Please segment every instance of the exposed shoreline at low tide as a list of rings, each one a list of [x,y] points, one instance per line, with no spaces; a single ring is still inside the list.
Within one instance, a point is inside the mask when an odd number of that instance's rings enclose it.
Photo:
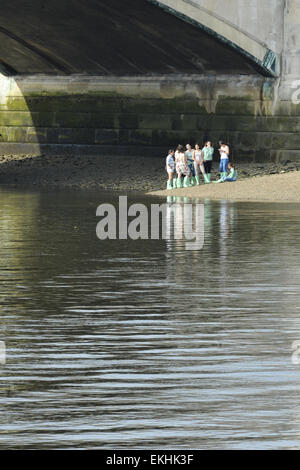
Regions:
[[[147,193],[153,196],[179,196],[203,199],[222,200],[280,202],[300,202],[300,172],[296,171],[290,173],[259,176],[237,181],[232,183],[228,182],[219,184],[214,184],[204,185],[168,191],[158,191]]]
[[[202,184],[196,187],[166,191],[167,175],[165,171],[165,157],[127,157],[98,155],[94,156],[85,155],[79,156],[53,156],[8,155],[0,157],[0,185],[19,187],[53,189],[104,190],[115,190],[123,193],[135,191],[157,196],[185,196],[206,199],[224,199],[254,201],[283,201],[300,202],[300,162],[263,163],[237,164],[239,179],[236,183],[213,184],[207,185]],[[218,161],[213,164],[212,181],[218,178]]]

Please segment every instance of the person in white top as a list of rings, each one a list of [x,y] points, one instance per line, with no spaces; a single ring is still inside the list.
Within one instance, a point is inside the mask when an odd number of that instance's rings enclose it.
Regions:
[[[166,159],[166,170],[168,174],[169,179],[168,177],[167,189],[169,190],[174,189],[175,186],[176,188],[176,183],[174,186],[174,180],[173,182],[175,170],[175,162],[174,153],[175,153],[173,149],[170,149],[168,155]]]
[[[195,144],[195,148],[193,151],[193,157],[195,172],[196,184],[200,186],[200,170],[203,176],[205,175],[204,162],[204,156],[199,144]]]
[[[222,142],[220,142],[220,150],[219,148],[220,156],[220,172],[221,178],[226,177],[227,175],[228,166],[229,160],[230,150],[228,145]]]

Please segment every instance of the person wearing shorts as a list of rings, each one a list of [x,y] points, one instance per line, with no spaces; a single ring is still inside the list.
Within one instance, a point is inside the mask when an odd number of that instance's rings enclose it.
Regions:
[[[195,148],[193,152],[193,157],[195,172],[196,184],[199,185],[200,185],[200,170],[204,177],[205,172],[203,157],[203,153],[201,149],[200,148],[199,144],[195,144]]]
[[[175,154],[174,150],[170,149],[168,155],[166,159],[166,170],[168,174],[169,179],[168,177],[167,188],[169,190],[174,189],[174,182],[173,182],[175,170],[175,163],[174,154]]]

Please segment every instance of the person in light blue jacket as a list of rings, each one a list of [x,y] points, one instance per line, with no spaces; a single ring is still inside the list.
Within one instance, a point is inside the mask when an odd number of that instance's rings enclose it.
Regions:
[[[207,141],[204,146],[202,150],[204,159],[204,164],[205,172],[204,177],[205,183],[209,184],[211,181],[211,173],[213,157],[214,153],[214,149],[212,145],[211,141]]]
[[[224,176],[224,175],[217,181],[215,181],[215,183],[232,182],[236,182],[238,178],[238,174],[235,168],[235,165],[229,163],[228,166],[229,174],[228,176]]]

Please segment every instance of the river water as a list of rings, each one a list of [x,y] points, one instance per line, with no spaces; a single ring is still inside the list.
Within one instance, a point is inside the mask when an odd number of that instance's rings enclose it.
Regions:
[[[4,189],[0,190],[0,219],[1,233],[0,256],[0,304],[1,310],[0,339],[6,345],[6,363],[0,366],[0,448],[5,449],[111,449],[115,448],[174,449],[300,449],[300,367],[292,357],[292,343],[300,340],[300,205],[284,204],[204,201],[205,227],[203,249],[196,251],[186,251],[184,242],[179,240],[99,240],[96,236],[96,207],[103,202],[112,202],[117,208],[118,194],[91,192],[52,192]],[[128,201],[149,204],[157,200],[132,194]]]

